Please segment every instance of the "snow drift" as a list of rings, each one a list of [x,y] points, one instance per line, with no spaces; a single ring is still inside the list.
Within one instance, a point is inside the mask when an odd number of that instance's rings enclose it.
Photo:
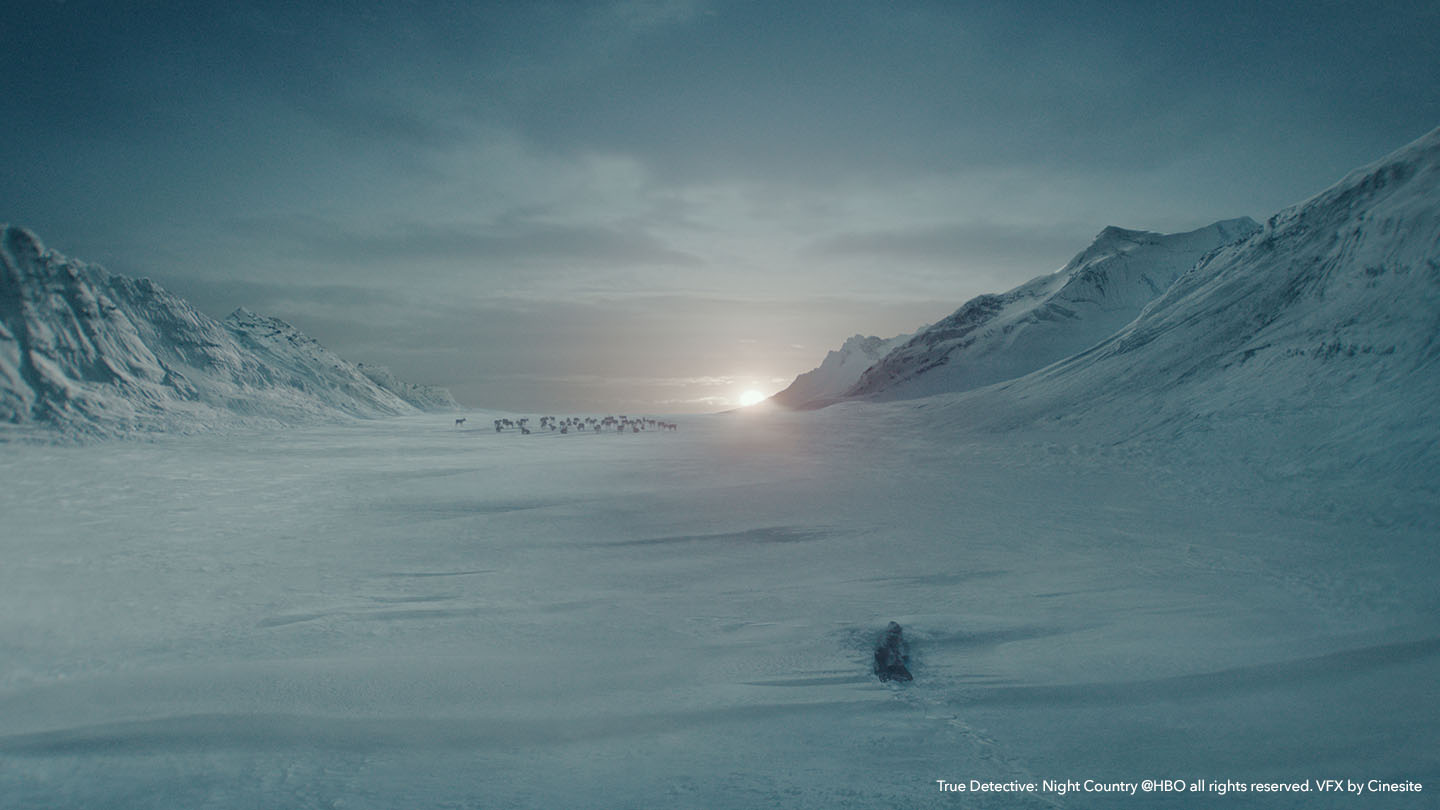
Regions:
[[[218,322],[148,279],[134,280],[47,250],[33,233],[20,227],[0,225],[0,422],[48,428],[68,435],[116,435],[135,431],[192,430],[212,425],[255,421],[289,423],[343,415],[367,417],[413,413],[417,407],[445,406],[448,396],[415,393],[385,374],[377,381],[287,323],[241,309]]]

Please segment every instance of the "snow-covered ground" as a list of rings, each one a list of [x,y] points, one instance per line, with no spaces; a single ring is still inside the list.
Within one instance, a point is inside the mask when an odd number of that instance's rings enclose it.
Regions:
[[[0,456],[0,806],[101,808],[756,807],[1426,807],[1440,790],[1440,507],[1419,498],[1375,504],[1339,480],[1296,474],[1276,480],[1220,455],[1201,462],[1137,444],[1107,452],[1024,435],[942,430],[898,406],[848,405],[810,413],[756,412],[685,418],[676,433],[497,435],[478,411],[461,430],[448,417],[411,417],[265,433],[191,436],[77,447],[7,444]],[[1139,782],[1147,778],[1295,782],[1334,779],[1422,782],[1422,795],[942,794],[935,780]],[[911,642],[913,683],[881,683],[870,673],[873,644],[893,619]]]

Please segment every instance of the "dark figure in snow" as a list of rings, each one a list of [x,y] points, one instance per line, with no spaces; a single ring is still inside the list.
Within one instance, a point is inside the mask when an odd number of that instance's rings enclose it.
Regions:
[[[906,666],[908,662],[908,646],[903,638],[901,625],[891,621],[874,653],[874,672],[881,681],[910,681],[914,679]]]

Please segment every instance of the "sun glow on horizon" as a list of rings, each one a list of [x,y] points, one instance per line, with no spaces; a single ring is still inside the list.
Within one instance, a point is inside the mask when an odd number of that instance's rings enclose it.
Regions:
[[[767,398],[766,395],[758,390],[751,389],[745,391],[739,396],[738,400],[740,407],[747,407],[758,403]]]

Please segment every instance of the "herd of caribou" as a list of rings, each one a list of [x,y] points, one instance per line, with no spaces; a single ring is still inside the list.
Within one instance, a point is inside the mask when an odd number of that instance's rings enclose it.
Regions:
[[[614,431],[620,433],[639,433],[646,430],[676,431],[678,424],[647,417],[632,417],[621,415],[598,417],[566,417],[560,420],[553,416],[539,416],[537,430],[565,434],[588,431],[596,433]],[[516,430],[523,435],[529,435],[533,432],[529,426],[530,419],[526,417],[517,419],[506,418],[493,420],[495,432],[500,433],[510,430]],[[455,420],[456,427],[463,427],[468,418],[462,417]]]

